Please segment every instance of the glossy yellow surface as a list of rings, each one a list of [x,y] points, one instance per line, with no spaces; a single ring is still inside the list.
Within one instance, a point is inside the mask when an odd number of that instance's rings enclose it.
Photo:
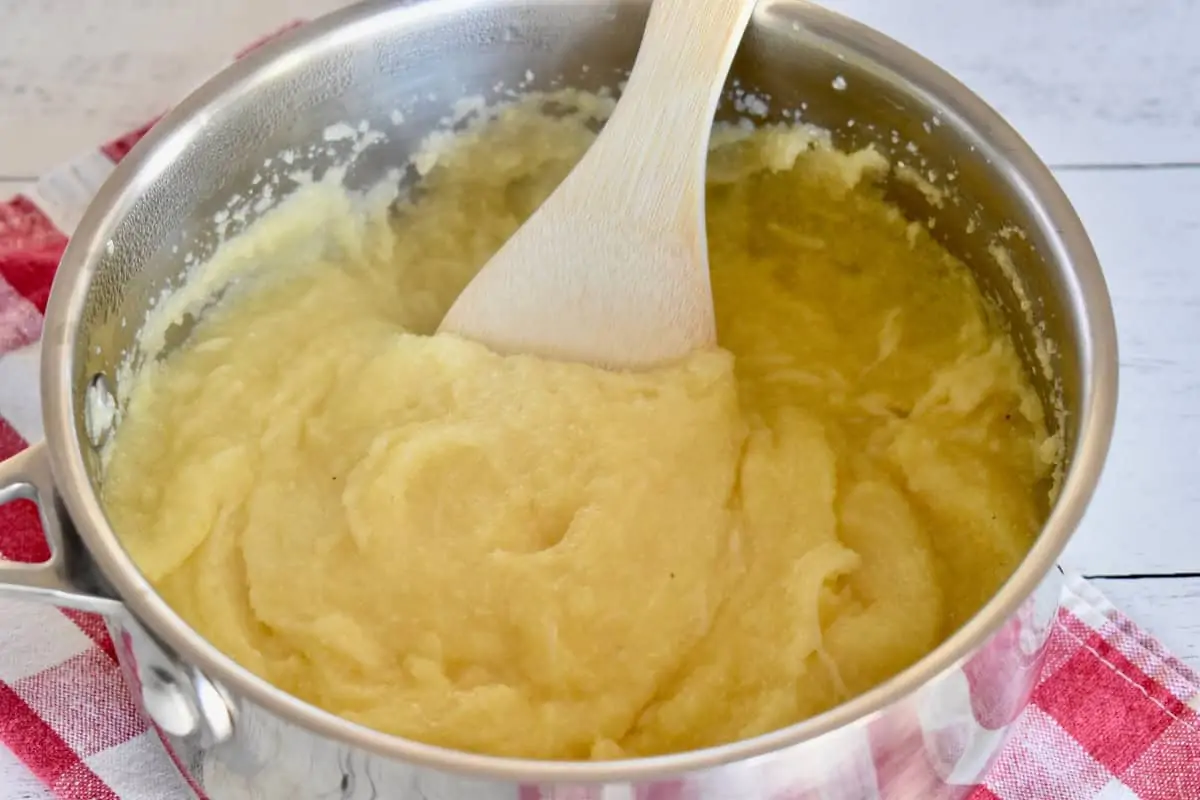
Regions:
[[[250,669],[306,700],[372,727],[451,748],[552,759],[608,758],[678,751],[760,734],[826,709],[911,665],[971,615],[1016,567],[1040,526],[1055,449],[1021,364],[963,266],[884,201],[876,184],[889,166],[874,152],[842,155],[805,130],[723,131],[710,163],[709,236],[720,345],[677,366],[638,375],[496,354],[458,338],[429,335],[460,288],[570,167],[591,138],[584,123],[596,105],[552,119],[520,106],[420,161],[426,175],[419,201],[367,214],[331,187],[312,187],[218,253],[211,274],[237,273],[264,253],[288,263],[250,273],[185,346],[139,377],[111,452],[103,495],[117,531],[164,598],[213,643]]]

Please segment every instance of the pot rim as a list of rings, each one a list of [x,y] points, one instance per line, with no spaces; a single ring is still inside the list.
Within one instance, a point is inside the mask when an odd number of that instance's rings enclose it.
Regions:
[[[406,15],[455,15],[477,6],[484,0],[417,0],[399,3],[375,0],[329,14],[286,34],[217,74],[165,116],[119,166],[88,208],[63,257],[46,313],[41,367],[44,422],[56,487],[92,558],[134,616],[186,661],[235,694],[308,731],[388,758],[436,769],[514,782],[600,782],[642,780],[702,770],[788,748],[841,729],[865,725],[879,713],[960,666],[994,634],[1049,573],[1081,519],[1097,485],[1111,440],[1117,401],[1117,339],[1110,298],[1095,252],[1075,211],[1047,167],[999,114],[941,68],[900,44],[858,22],[804,0],[763,0],[762,6],[853,45],[874,62],[903,77],[940,113],[978,136],[988,160],[1012,180],[1046,231],[1053,257],[1062,264],[1075,314],[1083,321],[1080,362],[1086,385],[1080,401],[1078,446],[1059,495],[1038,538],[1018,568],[983,608],[932,652],[889,680],[819,715],[769,733],[736,742],[677,754],[600,762],[552,761],[489,756],[420,743],[358,725],[296,698],[246,670],[202,638],[160,598],[120,545],[90,484],[76,430],[72,400],[73,356],[87,293],[122,198],[136,190],[137,176],[167,158],[190,136],[188,129],[223,97],[253,82],[296,50],[352,27],[371,26],[380,15],[397,16],[392,24],[402,24]],[[523,0],[492,0],[498,5],[520,5]]]

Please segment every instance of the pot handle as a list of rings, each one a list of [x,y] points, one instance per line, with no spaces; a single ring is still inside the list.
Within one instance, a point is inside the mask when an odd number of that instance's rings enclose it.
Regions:
[[[59,511],[53,476],[45,443],[40,441],[20,453],[0,463],[0,505],[22,499],[34,502],[51,552],[49,560],[34,564],[11,562],[0,558],[0,594],[8,594],[21,599],[35,600],[53,605],[112,616],[124,613],[125,607],[120,601],[98,595],[71,575],[66,531]]]
[[[34,564],[10,562],[0,558],[0,594],[103,615],[116,621],[130,638],[122,640],[131,653],[145,712],[166,732],[181,737],[199,733],[210,746],[232,738],[235,710],[224,689],[196,669],[187,667],[130,615],[121,601],[102,595],[94,580],[89,580],[90,562],[60,506],[46,445],[42,441],[0,464],[0,505],[23,499],[35,502],[51,554],[49,560]]]

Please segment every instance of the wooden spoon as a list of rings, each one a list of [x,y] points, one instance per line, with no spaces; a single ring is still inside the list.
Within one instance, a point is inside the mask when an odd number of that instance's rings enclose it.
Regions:
[[[523,353],[617,369],[640,369],[680,359],[696,349],[714,346],[716,335],[708,266],[705,223],[704,180],[710,131],[721,90],[756,0],[654,0],[634,69],[611,118],[573,171],[468,285],[442,321],[439,331],[458,334],[506,354]]]

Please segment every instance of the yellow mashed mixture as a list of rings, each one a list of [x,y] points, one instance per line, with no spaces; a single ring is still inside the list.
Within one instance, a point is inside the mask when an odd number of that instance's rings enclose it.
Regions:
[[[787,127],[724,130],[714,140],[708,197],[709,240],[720,348],[649,373],[623,374],[527,357],[501,357],[474,343],[432,332],[462,286],[546,195],[586,148],[603,103],[562,104],[538,114],[539,100],[518,103],[423,157],[420,195],[366,211],[338,189],[312,186],[226,246],[208,270],[241,281],[179,351],[140,372],[108,458],[103,499],[124,544],[166,601],[216,646],[275,685],[352,721],[428,743],[485,753],[553,759],[596,759],[678,752],[764,733],[825,710],[911,665],[973,614],[1020,562],[1043,520],[1057,447],[1018,356],[963,265],[882,199],[886,161],[872,150],[846,155],[809,130]],[[283,253],[289,267],[254,270]]]

